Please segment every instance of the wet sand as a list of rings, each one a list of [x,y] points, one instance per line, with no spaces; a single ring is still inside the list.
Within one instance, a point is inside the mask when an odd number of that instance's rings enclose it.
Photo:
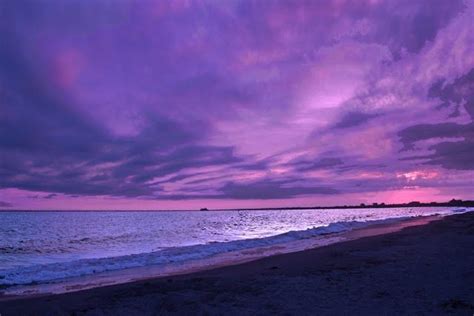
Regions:
[[[0,301],[0,315],[154,315],[185,314],[189,315],[286,314],[310,315],[361,314],[393,315],[408,314],[445,315],[472,315],[474,311],[474,212],[451,216],[422,226],[411,226],[397,232],[357,239],[305,251],[268,257],[252,262],[184,275],[154,279],[63,294]]]

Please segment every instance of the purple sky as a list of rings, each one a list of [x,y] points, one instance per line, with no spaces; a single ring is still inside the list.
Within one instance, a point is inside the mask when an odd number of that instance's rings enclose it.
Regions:
[[[379,202],[446,200],[452,198],[474,198],[474,2],[450,0],[262,1],[125,1],[2,0],[0,6],[0,208],[33,209],[178,209],[325,205]]]

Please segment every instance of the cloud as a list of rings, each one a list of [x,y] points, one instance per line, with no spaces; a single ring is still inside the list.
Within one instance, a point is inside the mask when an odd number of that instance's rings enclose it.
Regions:
[[[433,98],[437,98],[441,101],[438,107],[455,107],[455,112],[459,116],[459,107],[463,106],[468,114],[469,114],[472,120],[474,120],[474,67],[464,75],[456,79],[453,83],[449,83],[445,80],[442,79],[434,83],[430,88],[429,93],[429,97]]]
[[[446,26],[451,20],[465,8],[463,1],[454,1],[448,3],[444,1],[423,1],[415,3],[411,2],[404,2],[394,1],[383,7],[382,10],[386,10],[391,13],[381,15],[385,21],[381,23],[384,27],[378,28],[375,33],[375,37],[380,40],[386,40],[388,44],[396,55],[400,56],[401,51],[404,49],[412,53],[418,53],[424,47],[427,42],[434,40],[439,30]],[[406,5],[409,3],[414,6],[409,9]]]
[[[402,130],[398,133],[403,144],[405,150],[415,150],[414,144],[423,141],[432,141],[427,149],[434,153],[409,157],[406,159],[420,160],[427,164],[432,164],[439,165],[446,169],[467,170],[474,170],[474,163],[472,162],[474,155],[474,69],[471,70],[451,83],[446,83],[445,80],[441,80],[432,85],[429,91],[429,97],[440,99],[442,107],[456,107],[456,112],[459,112],[459,107],[464,107],[465,111],[470,117],[471,123],[465,124],[450,123],[428,124],[422,124],[408,127]]]
[[[334,158],[330,157],[332,158],[324,158],[314,161],[302,160],[298,160],[290,163],[288,164],[296,168],[297,170],[302,172],[312,170],[327,169],[331,169],[335,167],[338,167],[344,164],[341,158]]]
[[[437,139],[448,138],[463,138],[465,137],[473,139],[474,135],[474,124],[468,124],[465,125],[453,123],[441,123],[437,124],[421,124],[408,127],[402,130],[398,134],[404,146],[404,150],[410,150],[414,149],[414,143],[435,138]]]
[[[303,195],[326,195],[337,194],[338,190],[329,187],[307,186],[289,186],[285,183],[277,181],[258,181],[253,183],[241,184],[232,182],[225,185],[221,190],[226,198],[239,199],[280,199],[291,198]]]
[[[36,199],[53,199],[57,197],[59,195],[55,193],[50,193],[52,194],[42,195],[32,195],[27,198]]]
[[[28,63],[12,52],[12,45],[0,47],[2,73],[1,82],[3,87],[9,87],[2,100],[2,114],[0,118],[0,147],[3,151],[0,169],[3,179],[1,186],[5,188],[12,187],[26,190],[72,194],[95,195],[141,196],[152,195],[160,191],[159,187],[153,188],[147,182],[154,178],[175,173],[187,168],[243,162],[243,159],[236,157],[231,146],[199,145],[210,129],[203,122],[192,122],[180,123],[150,112],[137,135],[117,137],[99,126],[92,124],[91,119],[81,113],[70,109],[71,105],[48,91],[31,69],[27,68]]]
[[[0,207],[12,207],[13,205],[11,203],[3,201],[0,201]]]
[[[341,129],[354,127],[359,126],[366,123],[370,120],[379,116],[379,114],[371,113],[367,113],[351,111],[351,112],[344,113],[340,120],[334,124],[333,128],[341,128]]]
[[[333,196],[346,193],[375,192],[403,187],[405,183],[393,175],[422,167],[431,168],[447,178],[452,171],[472,170],[473,94],[472,1],[356,1],[296,2],[278,1],[186,2],[175,4],[124,1],[114,5],[100,0],[92,3],[3,1],[0,6],[2,12],[0,58],[0,187],[22,189],[27,197],[33,195],[51,197],[29,202],[53,203],[71,196],[158,200],[198,199],[241,200]],[[427,179],[422,186],[437,185],[434,179]],[[447,180],[455,188],[466,184]]]
[[[474,170],[474,162],[472,158],[474,155],[474,139],[468,141],[454,142],[447,142],[439,143],[429,148],[434,150],[434,154],[428,157],[428,163],[440,165],[447,169],[466,170]]]

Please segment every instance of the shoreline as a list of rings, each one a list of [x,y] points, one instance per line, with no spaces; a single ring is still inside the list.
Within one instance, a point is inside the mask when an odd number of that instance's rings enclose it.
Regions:
[[[130,283],[147,280],[196,273],[229,266],[233,266],[277,255],[281,255],[314,249],[361,238],[392,233],[413,226],[425,225],[430,222],[443,219],[443,215],[428,215],[408,218],[394,218],[374,221],[366,226],[351,229],[340,232],[326,233],[308,238],[279,243],[224,252],[208,257],[175,264],[171,263],[163,265],[154,265],[114,270],[64,279],[53,282],[8,286],[0,289],[0,301],[69,293],[84,290]]]
[[[112,314],[126,311],[147,314],[160,312],[165,314],[182,313],[249,313],[257,311],[268,314],[277,311],[292,313],[307,313],[372,312],[387,313],[404,312],[428,314],[460,313],[468,315],[474,311],[474,258],[474,212],[452,215],[424,225],[407,227],[398,231],[370,236],[364,236],[322,247],[297,252],[274,255],[249,262],[181,275],[148,279],[127,283],[90,289],[71,293],[19,298],[0,302],[0,313],[4,315],[25,314],[70,314],[74,312]]]

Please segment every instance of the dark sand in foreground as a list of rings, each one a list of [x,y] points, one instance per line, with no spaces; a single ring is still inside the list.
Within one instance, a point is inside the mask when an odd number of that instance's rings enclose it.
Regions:
[[[440,314],[474,315],[474,212],[448,217],[423,226],[410,227],[398,232],[380,236],[368,237],[302,252],[275,256],[248,263],[188,275],[149,280],[59,295],[6,301],[0,301],[0,312],[1,316],[16,315],[120,315],[179,314],[194,315],[237,314],[360,315]]]

